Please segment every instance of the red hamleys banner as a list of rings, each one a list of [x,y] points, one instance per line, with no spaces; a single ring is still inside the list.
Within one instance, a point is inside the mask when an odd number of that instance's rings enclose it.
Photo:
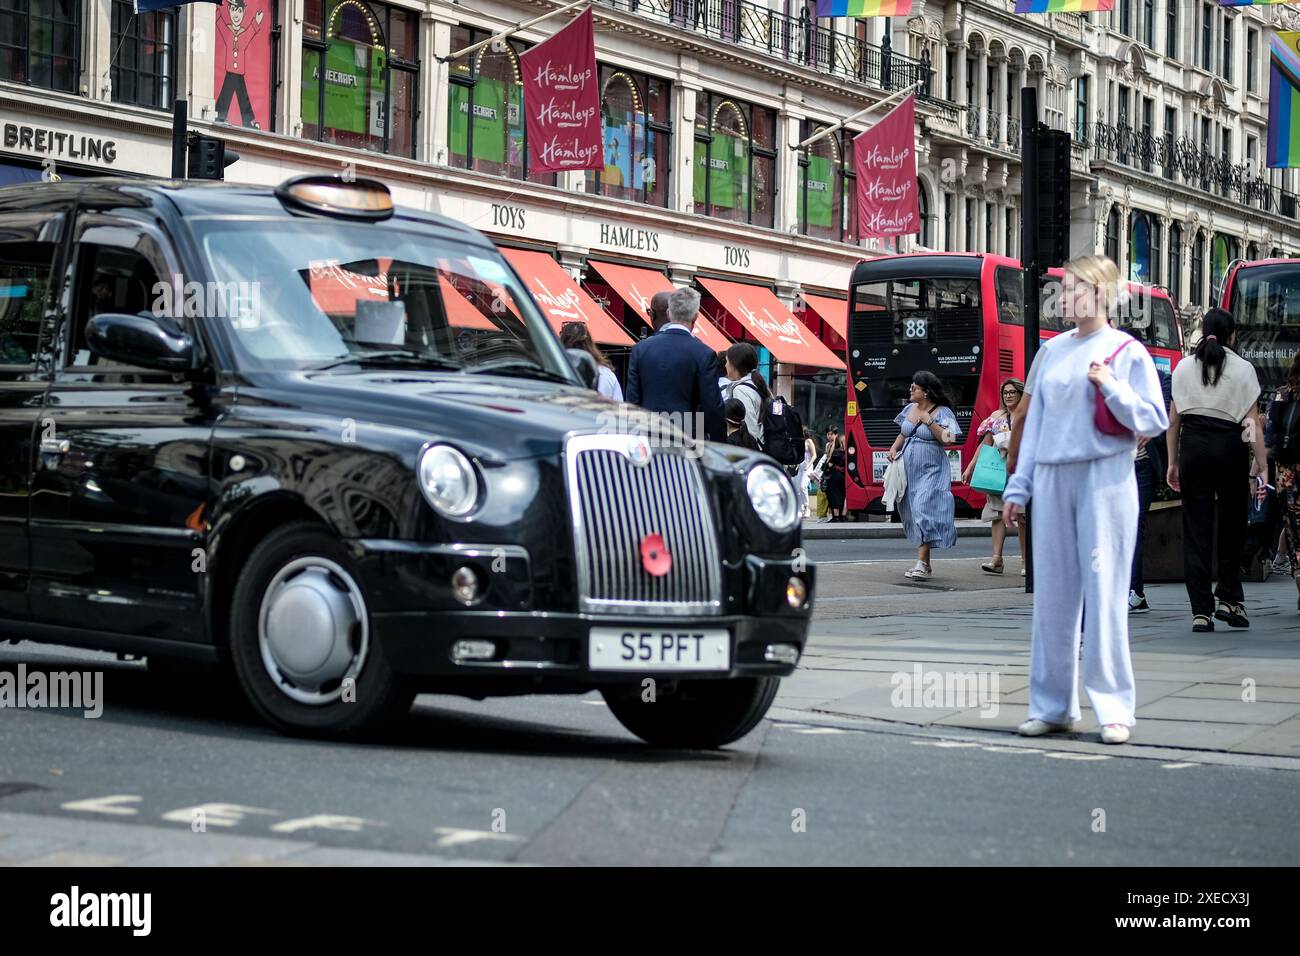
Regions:
[[[600,170],[605,167],[598,72],[595,53],[592,9],[588,9],[557,34],[520,56],[529,171],[554,172],[591,169]]]
[[[854,138],[854,157],[857,181],[858,238],[888,237],[918,233],[920,228],[915,146],[915,96],[911,95],[873,127]]]

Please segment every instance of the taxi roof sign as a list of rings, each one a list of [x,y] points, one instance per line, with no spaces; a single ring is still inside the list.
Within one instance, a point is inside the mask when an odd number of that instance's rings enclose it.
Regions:
[[[335,175],[308,175],[291,178],[275,188],[276,195],[285,206],[304,211],[342,218],[372,221],[387,219],[393,215],[394,207],[391,195],[386,185],[376,180],[368,179],[348,179]]]

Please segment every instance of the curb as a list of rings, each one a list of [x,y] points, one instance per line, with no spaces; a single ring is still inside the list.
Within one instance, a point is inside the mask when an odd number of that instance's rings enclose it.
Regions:
[[[866,524],[858,523],[803,526],[802,535],[803,540],[848,539],[904,539],[905,535],[900,524],[882,522]],[[991,538],[991,525],[987,522],[976,524],[957,524],[957,534],[959,538]]]

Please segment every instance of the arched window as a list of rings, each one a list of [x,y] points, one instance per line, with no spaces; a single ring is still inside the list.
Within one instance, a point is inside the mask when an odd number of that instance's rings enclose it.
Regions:
[[[839,241],[843,239],[843,161],[837,134],[831,134],[804,149],[799,158],[798,213],[802,234]],[[819,132],[825,127],[812,128],[805,122],[801,139]]]
[[[524,48],[506,40],[498,52],[487,46],[476,53],[453,62],[449,74],[449,165],[517,179],[526,178],[547,184],[555,184],[555,173],[531,173],[527,168],[526,132],[522,107],[522,93],[518,55]],[[452,47],[459,49],[486,38],[487,32],[461,27],[453,31]]]
[[[928,193],[922,180],[918,178],[917,183],[917,191],[920,220],[920,230],[918,236],[919,244],[927,248],[933,248],[933,231],[931,205]]]
[[[776,111],[710,93],[699,93],[696,98],[693,198],[696,212],[717,218],[771,227],[774,223],[776,153],[775,142]]]
[[[1112,205],[1107,216],[1104,241],[1104,255],[1114,261],[1118,261],[1119,223],[1118,208]]]
[[[1152,221],[1147,213],[1134,211],[1130,216],[1129,243],[1129,260],[1128,279],[1149,285],[1153,280]]]
[[[1227,272],[1227,267],[1237,256],[1237,239],[1220,233],[1214,236],[1211,247],[1210,293],[1212,298],[1211,305],[1218,293],[1220,284]]]
[[[670,136],[671,128],[665,121],[670,109],[669,84],[659,79],[604,65],[600,68],[602,96],[602,139],[605,151],[605,168],[601,171],[587,171],[587,192],[662,206],[667,204],[669,175],[671,168]]]
[[[1193,244],[1189,278],[1191,286],[1189,293],[1189,301],[1196,305],[1204,305],[1203,278],[1206,246],[1204,233],[1197,232]]]
[[[1165,284],[1176,303],[1181,301],[1182,271],[1181,253],[1182,239],[1182,228],[1180,224],[1175,222],[1170,225],[1167,245],[1168,249],[1168,263],[1167,276]]]
[[[304,9],[302,95],[303,137],[352,147],[413,157],[415,153],[416,92],[419,66],[418,37],[420,18],[416,12],[382,4],[348,0],[309,0]]]

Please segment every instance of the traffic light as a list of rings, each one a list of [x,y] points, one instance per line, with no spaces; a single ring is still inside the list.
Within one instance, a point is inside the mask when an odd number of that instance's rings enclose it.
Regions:
[[[216,137],[208,136],[192,131],[188,135],[187,166],[187,177],[191,179],[223,180],[225,168],[238,160],[240,156],[232,150],[226,150],[224,141]]]
[[[1068,133],[1035,123],[1037,189],[1036,194],[1038,251],[1039,263],[1044,269],[1061,267],[1069,258],[1071,160],[1071,141]]]

